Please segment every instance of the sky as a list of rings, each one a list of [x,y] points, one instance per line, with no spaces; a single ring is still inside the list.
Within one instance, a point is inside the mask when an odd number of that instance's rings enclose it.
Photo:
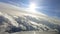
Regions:
[[[47,15],[52,17],[56,17],[60,18],[60,0],[0,0],[0,2],[2,2],[10,4],[23,8],[28,8],[31,2],[36,4],[35,10],[38,12],[41,12]],[[32,9],[33,9],[33,8],[32,7]],[[30,8],[30,10],[31,10],[31,9]]]

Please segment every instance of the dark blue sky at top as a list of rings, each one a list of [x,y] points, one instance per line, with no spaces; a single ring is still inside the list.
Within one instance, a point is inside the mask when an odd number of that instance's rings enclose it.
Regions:
[[[39,0],[35,0],[36,3],[39,8],[35,8],[38,9],[36,10],[43,13],[49,16],[55,16],[60,18],[60,0],[41,0],[43,1]],[[3,2],[7,3],[21,7],[27,8],[29,4],[30,0],[0,0],[0,2]],[[41,6],[42,8],[43,9],[40,8]]]

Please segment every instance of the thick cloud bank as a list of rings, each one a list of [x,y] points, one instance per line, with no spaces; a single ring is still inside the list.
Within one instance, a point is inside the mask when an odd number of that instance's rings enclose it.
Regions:
[[[46,31],[50,31],[54,32],[52,31],[56,32],[60,32],[60,28],[59,23],[60,22],[57,18],[57,20],[44,15],[39,14],[41,15],[37,14],[30,14],[23,11],[21,11],[17,9],[14,9],[17,7],[14,7],[11,5],[2,3],[2,5],[0,2],[1,6],[0,4],[1,9],[0,7],[1,11],[0,9],[0,33],[1,33],[5,34],[3,32],[13,33],[14,32],[27,31],[43,31],[41,32]],[[12,10],[12,6],[13,8]],[[4,6],[5,6],[5,7],[4,8]]]

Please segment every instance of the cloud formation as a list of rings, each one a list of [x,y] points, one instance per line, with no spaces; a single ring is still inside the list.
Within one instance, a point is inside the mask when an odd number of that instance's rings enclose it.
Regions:
[[[59,25],[56,24],[59,24],[60,20],[49,17],[47,15],[44,14],[43,16],[42,14],[38,14],[38,13],[28,13],[29,12],[23,11],[23,9],[20,8],[6,3],[2,3],[2,2],[0,3],[0,25],[2,25],[0,26],[1,27],[1,32],[9,32],[9,33],[12,33],[12,32],[19,32],[19,31],[32,31],[32,30],[35,30],[36,31],[36,30],[39,30],[39,31],[57,31],[57,33],[59,28],[56,27],[56,28],[54,28],[56,25],[60,27]],[[52,28],[50,27],[53,26]],[[47,24],[50,24],[50,25]],[[20,10],[19,9],[20,9]],[[51,26],[50,25],[51,25]]]

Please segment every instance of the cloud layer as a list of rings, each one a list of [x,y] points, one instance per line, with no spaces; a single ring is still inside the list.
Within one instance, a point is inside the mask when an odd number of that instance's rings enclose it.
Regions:
[[[56,31],[56,32],[60,32],[58,30],[60,30],[59,28],[60,28],[59,24],[60,25],[60,20],[54,18],[49,17],[46,15],[44,14],[43,16],[42,14],[38,14],[38,13],[29,13],[18,7],[9,4],[3,3],[2,2],[0,3],[0,32],[9,32],[9,33],[12,33],[12,32],[20,32],[20,31],[32,31],[35,30],[35,31],[38,30],[38,31]],[[20,10],[19,10],[20,9]],[[55,27],[56,26],[56,27]],[[59,28],[58,28],[59,27]]]

